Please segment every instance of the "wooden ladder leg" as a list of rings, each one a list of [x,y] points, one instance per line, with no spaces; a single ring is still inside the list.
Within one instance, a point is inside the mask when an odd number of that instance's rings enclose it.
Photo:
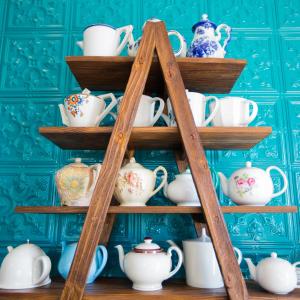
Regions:
[[[100,244],[107,246],[109,241],[110,237],[113,227],[116,218],[116,214],[108,214],[106,217],[104,226],[100,236],[99,242],[100,240]]]
[[[240,269],[235,257],[231,242],[213,185],[204,150],[194,122],[185,91],[185,89],[178,65],[172,51],[165,26],[163,22],[156,22],[156,48],[163,74],[169,93],[171,102],[187,157],[190,166],[196,189],[201,200],[202,207],[211,236],[214,247],[223,276],[226,288],[230,299],[235,300],[243,300],[248,299],[248,292]]]
[[[83,296],[86,278],[88,273],[92,258],[100,237],[102,233],[108,210],[113,194],[117,177],[127,146],[138,106],[139,100],[144,90],[153,57],[155,44],[155,28],[154,23],[147,23],[144,29],[144,32],[138,52],[133,65],[129,79],[121,105],[118,117],[115,124],[107,149],[98,180],[96,184],[79,241],[75,254],[69,275],[66,282],[60,300],[80,300]]]

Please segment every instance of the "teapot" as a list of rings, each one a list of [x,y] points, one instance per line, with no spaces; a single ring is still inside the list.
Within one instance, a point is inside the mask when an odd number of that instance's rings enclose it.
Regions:
[[[166,180],[163,191],[166,198],[170,199],[173,202],[177,204],[177,206],[200,206],[201,204],[194,183],[190,169],[187,169],[186,171],[180,174],[175,175],[175,180],[169,184]],[[218,177],[213,170],[212,173],[212,177],[215,187],[218,185]]]
[[[290,263],[286,260],[277,257],[277,253],[273,252],[270,257],[264,259],[259,262],[257,266],[255,266],[250,258],[244,258],[247,264],[250,272],[251,279],[255,280],[261,287],[268,291],[272,293],[279,294],[286,294],[292,291],[296,288],[300,288],[300,285],[297,285],[297,281],[296,266],[300,265],[300,261],[293,264]]]
[[[105,266],[107,261],[108,256],[107,251],[105,247],[101,245],[97,246],[97,247],[91,264],[86,282],[88,284],[93,282],[99,275]],[[62,252],[58,265],[58,270],[62,277],[65,279],[67,278],[75,253],[77,245],[77,243],[74,243],[67,245],[66,242],[62,242]]]
[[[275,166],[270,166],[265,170],[258,168],[252,166],[251,162],[246,162],[246,167],[238,170],[234,172],[228,180],[223,173],[219,172],[218,173],[220,180],[223,193],[230,198],[234,202],[239,205],[248,205],[263,206],[267,204],[271,199],[278,196],[282,194],[286,191],[288,184],[287,178],[281,169]],[[284,183],[282,189],[274,194],[274,187],[271,176],[270,174],[271,170],[277,170],[283,178]]]
[[[114,246],[117,248],[119,255],[119,260],[120,268],[133,283],[133,289],[144,291],[153,291],[162,289],[162,281],[166,280],[176,274],[182,264],[182,252],[177,246],[171,246],[165,253],[160,246],[152,242],[152,238],[146,237],[143,243],[138,245],[130,252],[125,255],[122,245]],[[173,271],[171,271],[172,263],[171,257],[172,255],[172,251],[176,252],[178,256],[178,262]]]
[[[51,280],[49,276],[51,269],[51,262],[50,258],[46,255],[42,249],[36,245],[32,244],[28,242],[19,246],[15,248],[11,246],[7,246],[8,253],[5,257],[1,265],[0,272],[0,289],[24,289],[37,287],[49,284]]]
[[[187,55],[189,57],[203,57],[224,58],[226,53],[225,48],[226,50],[227,45],[231,38],[231,27],[225,24],[221,24],[216,27],[216,24],[210,21],[207,14],[202,14],[202,20],[197,23],[193,25],[192,30],[194,36],[191,44],[188,50]],[[224,41],[223,45],[220,44],[221,36],[221,29],[224,29],[227,35],[227,37]]]
[[[94,189],[101,169],[101,164],[96,164],[89,166],[81,163],[81,158],[75,158],[75,162],[65,166],[62,169],[58,170],[55,177],[57,189],[60,196],[62,205],[73,206],[88,206],[90,202],[92,195]]]
[[[178,38],[180,45],[179,50],[174,52],[175,57],[186,57],[187,47],[186,42],[183,36],[178,32],[174,30],[170,30],[169,32],[168,30],[168,36],[175,36]],[[134,57],[137,55],[138,48],[140,44],[141,40],[141,37],[140,37],[135,41],[132,33],[131,32],[128,43],[128,49],[127,51],[129,56]],[[161,21],[161,20],[153,18],[151,19],[148,20],[148,21],[153,22],[157,22]],[[143,24],[143,28],[144,28],[147,21]]]
[[[100,122],[109,114],[112,114],[111,111],[117,104],[117,100],[114,95],[115,94],[110,93],[97,96],[92,95],[88,89],[84,89],[82,93],[70,95],[64,99],[64,104],[58,104],[59,107],[63,124],[67,126],[80,127],[84,127],[99,126]],[[110,99],[112,100],[110,104],[106,107],[105,99]]]
[[[167,172],[165,168],[159,165],[154,171],[145,168],[140,164],[136,163],[135,158],[131,158],[129,163],[120,169],[117,179],[114,194],[121,206],[145,206],[146,202],[162,188],[167,180]],[[154,191],[157,174],[161,170],[164,174],[162,181],[158,187]]]
[[[118,56],[126,45],[131,34],[133,29],[133,25],[129,25],[122,27],[118,28],[105,24],[94,24],[86,27],[83,34],[85,40],[81,41],[77,41],[76,43],[83,51],[85,56]],[[121,37],[122,33],[125,33],[123,40],[120,42]]]

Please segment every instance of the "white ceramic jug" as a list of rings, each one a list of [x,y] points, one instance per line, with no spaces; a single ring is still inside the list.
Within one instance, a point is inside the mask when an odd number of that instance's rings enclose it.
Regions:
[[[189,103],[194,119],[195,123],[197,127],[204,127],[208,125],[212,120],[215,116],[219,108],[219,101],[217,97],[213,96],[209,96],[207,97],[200,93],[190,92],[187,89],[186,92]],[[174,113],[172,107],[170,99],[168,97],[167,104],[168,112],[168,116],[161,114],[164,120],[168,126],[177,126]],[[209,100],[214,100],[215,105],[209,116],[205,120],[206,109],[206,105]]]
[[[162,98],[156,97],[151,97],[146,95],[142,95],[140,99],[140,100],[136,115],[133,125],[135,127],[144,127],[153,126],[157,121],[162,114],[165,104],[165,103]],[[155,114],[155,103],[159,101],[159,106]],[[118,97],[119,104],[123,97],[123,96],[119,98]]]
[[[111,110],[118,104],[117,100],[113,94],[111,93],[106,94],[97,96],[93,96],[88,89],[84,89],[81,94],[74,94],[69,96],[64,99],[64,105],[59,103],[59,107],[62,119],[63,124],[67,126],[78,127],[90,127],[99,126],[99,123],[104,119],[106,115],[111,114]],[[105,99],[112,99],[111,103],[106,107]]]
[[[128,41],[133,29],[132,25],[125,26],[120,28],[115,28],[109,25],[103,24],[96,24],[88,26],[85,30],[83,34],[84,38],[83,41],[78,41],[77,44],[83,51],[85,56],[118,56],[124,48]],[[121,43],[120,42],[120,38],[122,33],[126,33]]]
[[[212,120],[212,125],[214,126],[231,127],[229,126],[236,127],[247,127],[249,123],[253,121],[257,115],[258,111],[258,107],[256,103],[250,100],[238,97],[226,97],[219,100],[219,108],[217,112]],[[215,110],[215,103],[210,103],[209,107],[211,112]],[[252,112],[250,115],[250,104],[252,107]]]

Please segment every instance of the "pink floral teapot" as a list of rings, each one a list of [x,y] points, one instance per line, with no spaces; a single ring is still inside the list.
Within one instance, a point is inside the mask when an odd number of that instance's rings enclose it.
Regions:
[[[278,196],[282,194],[286,191],[288,184],[287,178],[281,169],[275,166],[271,166],[264,170],[256,167],[252,167],[251,162],[246,162],[246,167],[238,170],[233,173],[228,180],[222,172],[218,172],[220,179],[222,189],[224,194],[230,198],[234,203],[241,205],[252,205],[263,206],[267,204],[271,199]],[[277,170],[283,178],[283,186],[281,190],[275,193],[274,192],[274,187],[272,179],[270,174],[271,170]]]

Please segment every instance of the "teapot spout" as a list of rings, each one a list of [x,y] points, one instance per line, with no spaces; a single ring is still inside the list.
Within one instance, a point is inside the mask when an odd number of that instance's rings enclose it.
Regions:
[[[227,197],[229,193],[228,190],[228,181],[226,177],[222,172],[219,172],[217,173],[220,179],[220,181],[223,193],[224,193]]]
[[[77,41],[76,44],[83,50],[84,50],[84,46],[83,41]]]
[[[124,250],[122,246],[122,245],[118,245],[114,247],[118,250],[119,258],[119,264],[122,271],[124,272]]]
[[[244,258],[248,266],[250,273],[251,278],[256,281],[256,268],[251,259],[249,258]]]
[[[70,125],[65,109],[65,108],[63,104],[60,104],[58,105],[59,107],[62,120],[62,123],[67,126],[71,126]]]

